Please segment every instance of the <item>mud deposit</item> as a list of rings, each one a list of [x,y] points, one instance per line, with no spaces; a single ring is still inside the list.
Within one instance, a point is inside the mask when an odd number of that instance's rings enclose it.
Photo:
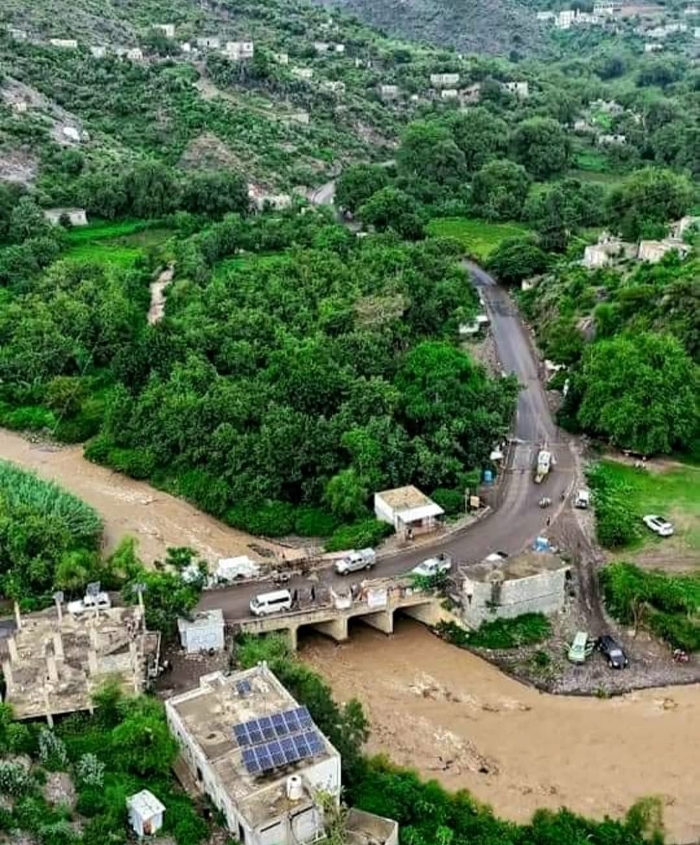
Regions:
[[[437,779],[449,790],[465,788],[504,817],[525,822],[537,808],[567,807],[592,817],[621,816],[634,801],[645,795],[661,795],[669,841],[684,843],[700,839],[700,809],[697,786],[700,769],[700,686],[647,690],[612,699],[581,698],[545,695],[512,680],[476,656],[443,643],[414,621],[397,619],[396,632],[391,638],[358,625],[352,629],[350,642],[339,646],[314,633],[301,639],[301,657],[325,676],[332,686],[337,700],[359,697],[370,717],[372,732],[368,752],[387,754],[394,762],[418,770],[424,777]]]
[[[105,468],[92,464],[83,457],[82,446],[62,447],[30,442],[19,435],[0,429],[0,458],[37,472],[40,476],[57,482],[95,508],[104,520],[106,546],[113,549],[124,536],[134,536],[138,540],[140,556],[147,563],[164,558],[168,547],[189,546],[210,562],[226,557],[247,554],[253,559],[260,558],[255,549],[281,551],[280,547],[231,528],[204,514],[184,501],[157,490],[145,483],[135,481]]]

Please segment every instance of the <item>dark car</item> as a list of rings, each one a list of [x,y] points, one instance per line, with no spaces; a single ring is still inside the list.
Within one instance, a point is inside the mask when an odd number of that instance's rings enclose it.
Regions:
[[[613,669],[622,669],[628,667],[629,661],[625,653],[621,647],[613,637],[609,635],[604,635],[598,639],[597,647],[603,656],[607,658],[609,667]]]

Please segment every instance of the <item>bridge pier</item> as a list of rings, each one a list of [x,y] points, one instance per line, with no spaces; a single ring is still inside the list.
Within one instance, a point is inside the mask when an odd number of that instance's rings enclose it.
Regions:
[[[373,613],[365,614],[355,617],[361,622],[388,635],[393,633],[394,629],[394,613],[390,610],[383,610]]]
[[[401,607],[400,609],[405,615],[418,621],[430,627],[432,627],[444,620],[450,620],[453,616],[447,611],[437,602],[430,602],[432,603]]]
[[[297,651],[298,645],[298,626],[290,626],[287,630],[289,646],[290,649],[293,653]]]
[[[340,616],[327,621],[318,622],[311,625],[315,630],[337,642],[343,642],[347,640],[349,636],[348,629],[348,618],[345,616]]]

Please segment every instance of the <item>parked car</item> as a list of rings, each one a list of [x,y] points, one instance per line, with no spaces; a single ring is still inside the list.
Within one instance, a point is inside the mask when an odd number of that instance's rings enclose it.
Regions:
[[[672,524],[661,516],[655,515],[644,515],[643,520],[644,524],[653,532],[662,537],[667,537],[672,536],[674,532],[674,528]]]
[[[583,489],[579,489],[577,493],[574,505],[577,509],[588,509],[590,504],[590,491]]]
[[[105,610],[111,608],[111,601],[108,592],[101,592],[95,595],[86,595],[83,600],[68,602],[67,607],[68,612],[74,616],[78,616],[90,610],[98,609],[99,610]]]
[[[345,557],[335,563],[335,569],[338,574],[344,575],[361,570],[369,570],[376,564],[376,554],[373,548],[366,548],[361,550],[352,552]]]
[[[592,653],[593,644],[589,642],[588,634],[585,632],[577,632],[568,650],[567,656],[569,661],[576,664],[583,664],[588,656]]]
[[[448,572],[452,566],[452,561],[447,555],[440,555],[439,556],[427,559],[423,561],[411,570],[411,574],[423,577],[432,577],[437,575],[442,572]]]
[[[597,648],[607,660],[608,664],[611,669],[622,669],[628,667],[629,661],[625,653],[621,647],[613,637],[609,635],[602,635],[597,642]]]

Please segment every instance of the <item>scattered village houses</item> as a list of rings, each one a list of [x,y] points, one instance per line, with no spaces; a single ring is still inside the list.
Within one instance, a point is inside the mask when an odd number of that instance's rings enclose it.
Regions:
[[[458,90],[455,88],[448,88],[446,89],[442,89],[440,92],[441,99],[447,100],[458,99]]]
[[[597,141],[598,145],[605,146],[624,146],[627,142],[626,136],[623,134],[602,134],[598,136]]]
[[[324,81],[321,86],[323,90],[336,94],[341,94],[345,93],[346,87],[344,81]]]
[[[72,226],[84,226],[88,225],[87,215],[85,209],[79,208],[52,208],[45,209],[43,213],[46,220],[55,225],[59,225],[65,220]]]
[[[433,531],[441,525],[444,518],[444,510],[436,503],[414,486],[410,485],[403,487],[379,492],[374,494],[374,510],[376,518],[393,526],[397,534],[402,537],[408,537]]]
[[[221,38],[214,36],[205,36],[196,38],[196,44],[200,49],[217,50],[221,49]]]
[[[512,81],[503,83],[503,88],[512,94],[522,99],[527,99],[529,96],[529,83],[525,81]]]
[[[251,41],[227,41],[225,45],[224,52],[226,58],[232,61],[238,61],[252,59],[254,55],[254,43]]]
[[[52,46],[64,49],[77,49],[78,45],[77,40],[73,39],[64,39],[52,38],[48,40]]]
[[[379,93],[380,97],[384,100],[389,100],[396,99],[399,95],[399,89],[397,85],[393,85],[381,84],[379,87]]]
[[[276,52],[278,53],[273,53],[273,57],[278,64],[285,66],[289,64],[289,54],[286,52]]]
[[[668,253],[674,251],[678,253],[681,258],[685,258],[691,250],[690,246],[682,241],[671,238],[661,240],[646,240],[640,241],[638,251],[638,260],[649,263],[658,263]]]
[[[460,75],[459,73],[436,73],[430,75],[430,84],[436,88],[450,88],[455,86],[459,83]]]
[[[622,3],[617,0],[595,0],[593,7],[593,14],[602,17],[612,17],[620,14],[622,10]]]
[[[254,668],[228,676],[216,673],[200,677],[198,687],[165,700],[166,716],[171,732],[180,744],[182,759],[197,787],[223,815],[228,828],[237,840],[248,845],[294,845],[319,839],[324,831],[324,813],[321,792],[337,805],[340,797],[340,755],[315,725],[306,709],[298,704],[264,663]]]
[[[152,28],[160,32],[166,37],[172,39],[175,37],[175,25],[171,23],[165,24],[154,24]]]

